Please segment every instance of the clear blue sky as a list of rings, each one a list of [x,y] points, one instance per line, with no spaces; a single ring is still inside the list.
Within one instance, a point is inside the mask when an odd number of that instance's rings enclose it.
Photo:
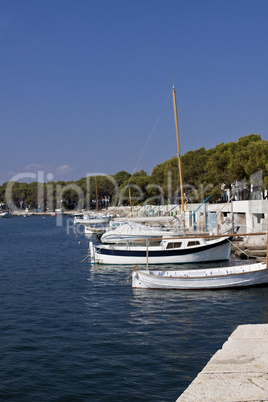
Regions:
[[[237,141],[240,137],[252,133],[259,134],[268,141],[268,0],[9,0],[0,0],[0,121],[1,139],[0,184],[19,174],[43,172],[56,180],[77,180],[89,174],[98,173],[113,174],[123,169],[132,174],[142,154],[137,170],[144,169],[149,175],[154,167],[177,154],[172,101],[170,96],[163,112],[162,110],[174,83],[177,92],[181,153],[204,147],[208,149],[222,142]],[[160,114],[160,119],[143,154],[142,153]]]

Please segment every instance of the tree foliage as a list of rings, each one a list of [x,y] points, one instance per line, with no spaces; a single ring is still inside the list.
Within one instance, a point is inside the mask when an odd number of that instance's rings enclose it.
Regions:
[[[144,170],[131,174],[123,170],[111,176],[104,175],[82,178],[76,182],[68,181],[50,182],[46,184],[36,182],[28,183],[12,182],[4,183],[0,188],[0,203],[8,204],[7,193],[17,208],[38,208],[51,210],[57,207],[64,207],[68,209],[97,207],[97,199],[99,208],[105,207],[112,203],[121,205],[129,204],[130,198],[133,206],[144,202],[153,204],[162,203],[166,201],[178,203],[181,199],[177,156],[172,158],[154,167],[150,176]],[[221,143],[215,147],[207,150],[203,147],[194,151],[190,151],[181,156],[184,196],[192,202],[200,202],[209,196],[211,201],[215,202],[219,201],[225,188],[231,189],[234,183],[243,181],[249,190],[252,176],[257,172],[262,172],[262,181],[258,188],[263,192],[268,189],[268,141],[262,140],[261,135],[251,134],[240,138],[237,142]]]

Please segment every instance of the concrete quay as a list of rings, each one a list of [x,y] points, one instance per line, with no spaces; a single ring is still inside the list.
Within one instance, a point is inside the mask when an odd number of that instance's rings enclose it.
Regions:
[[[195,379],[175,402],[213,402],[268,401],[268,324],[259,324],[257,325],[241,325],[233,332],[227,341],[223,344],[222,349],[218,350]]]

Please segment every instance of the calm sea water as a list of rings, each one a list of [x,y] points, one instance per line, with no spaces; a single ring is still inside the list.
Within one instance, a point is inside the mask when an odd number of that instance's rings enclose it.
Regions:
[[[63,226],[56,226],[56,219],[51,217],[16,218],[0,220],[1,257],[0,262],[0,380],[0,401],[175,401],[217,350],[239,324],[268,323],[268,288],[241,290],[203,291],[133,291],[126,279],[131,272],[131,267],[90,266],[87,260],[80,262],[87,252],[88,242],[83,235],[67,229],[68,218],[63,217]]]

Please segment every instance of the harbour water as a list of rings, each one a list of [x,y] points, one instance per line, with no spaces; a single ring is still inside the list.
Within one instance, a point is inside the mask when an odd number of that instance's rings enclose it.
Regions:
[[[23,401],[175,401],[238,325],[268,322],[268,288],[212,291],[154,291],[132,290],[130,283],[126,281],[133,267],[113,266],[90,266],[87,259],[79,263],[87,253],[88,241],[82,233],[75,233],[72,229],[67,230],[68,217],[63,217],[63,226],[56,226],[56,218],[48,217],[0,219],[0,238],[1,242],[0,267],[1,278],[0,283],[0,400]]]

